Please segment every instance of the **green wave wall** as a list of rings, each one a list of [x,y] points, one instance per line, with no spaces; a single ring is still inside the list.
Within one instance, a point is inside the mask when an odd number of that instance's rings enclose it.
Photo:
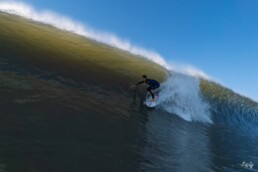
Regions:
[[[30,64],[35,67],[42,67],[53,70],[65,71],[76,76],[86,74],[99,79],[103,78],[106,80],[110,79],[125,80],[128,82],[134,82],[140,79],[140,75],[144,74],[148,75],[152,78],[156,78],[161,81],[165,79],[168,71],[163,67],[151,61],[144,58],[109,46],[75,34],[55,28],[55,27],[36,22],[14,15],[8,14],[1,12],[0,15],[0,21],[1,25],[0,30],[0,57],[21,61],[26,65]]]

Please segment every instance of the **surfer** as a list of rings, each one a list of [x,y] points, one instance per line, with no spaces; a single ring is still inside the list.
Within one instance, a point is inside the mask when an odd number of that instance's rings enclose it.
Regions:
[[[149,91],[152,97],[153,102],[154,100],[154,93],[151,91],[154,90],[160,87],[160,83],[157,81],[153,79],[148,79],[146,75],[142,75],[143,81],[141,81],[134,85],[134,87],[135,87],[141,84],[145,83],[149,85],[149,87],[147,89],[148,93]]]

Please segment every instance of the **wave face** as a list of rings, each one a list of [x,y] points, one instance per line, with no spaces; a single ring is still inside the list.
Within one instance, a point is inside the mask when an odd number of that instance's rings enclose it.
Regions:
[[[238,125],[240,128],[249,130],[248,134],[249,132],[250,134],[252,130],[257,131],[258,131],[258,104],[255,102],[232,91],[213,82],[203,80],[200,85],[203,95],[205,95],[206,99],[206,101],[210,103],[209,104],[211,108],[212,113],[217,115],[213,115],[213,119],[219,122],[227,123],[233,126]]]
[[[82,171],[175,171],[192,172],[207,171],[241,171],[245,170],[242,162],[255,164],[252,170],[257,170],[258,158],[257,144],[258,140],[257,110],[258,104],[215,83],[195,77],[174,72],[170,73],[166,68],[151,61],[80,36],[10,14],[0,13],[0,105],[1,109],[0,120],[0,171],[47,171],[51,172]],[[150,109],[143,105],[146,92],[145,85],[134,90],[130,88],[130,84],[140,81],[142,73],[161,82],[160,103],[156,108]]]
[[[160,55],[152,51],[137,47],[131,45],[130,43],[118,38],[112,34],[102,33],[93,30],[87,27],[76,21],[71,20],[67,17],[59,15],[53,12],[47,11],[38,11],[29,5],[24,3],[18,2],[14,2],[2,1],[0,4],[0,10],[11,14],[15,14],[36,21],[52,25],[52,26],[75,33],[86,37],[112,46],[129,52],[133,54],[142,56],[155,62],[161,65],[166,68],[171,68],[174,70],[186,73],[185,78],[179,79],[179,76],[171,77],[165,84],[163,95],[162,103],[161,107],[169,112],[179,114],[184,119],[190,121],[194,121],[211,122],[207,108],[208,106],[207,104],[202,102],[199,91],[199,84],[198,77],[210,78],[207,75],[191,66],[185,66],[173,64],[174,65],[169,66]],[[193,84],[191,90],[181,87],[188,84]],[[167,93],[173,87],[177,87],[177,91],[173,90],[168,95]],[[172,100],[177,100],[176,103],[172,103]],[[187,77],[187,75],[191,75],[196,77]],[[178,83],[178,85],[174,84],[172,83]],[[172,82],[175,80],[177,82]]]

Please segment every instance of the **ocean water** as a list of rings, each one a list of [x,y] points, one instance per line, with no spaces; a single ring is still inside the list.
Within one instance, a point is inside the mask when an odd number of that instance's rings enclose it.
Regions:
[[[3,25],[0,29],[0,140],[0,171],[9,172],[24,172],[113,171],[123,172],[146,171],[177,172],[258,171],[258,136],[258,107],[257,103],[217,84],[203,79],[179,73],[175,71],[167,71],[161,67],[148,61],[108,47],[79,38],[87,44],[86,50],[74,49],[80,45],[74,37],[65,32],[58,32],[54,29],[39,25],[20,18],[1,14],[0,20]],[[135,89],[130,89],[130,84],[138,81],[143,73],[161,82],[159,105],[154,108],[147,108],[143,103],[145,99],[146,89],[144,85]],[[25,38],[23,35],[28,28],[33,30],[26,32]],[[64,35],[66,41],[59,41]],[[126,56],[132,57],[130,62]],[[127,65],[121,66],[121,61]],[[16,25],[21,27],[15,29]]]

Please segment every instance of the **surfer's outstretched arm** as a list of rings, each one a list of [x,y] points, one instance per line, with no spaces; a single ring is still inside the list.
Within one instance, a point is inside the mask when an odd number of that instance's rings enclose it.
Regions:
[[[132,86],[133,88],[138,86],[139,85],[144,83],[146,81],[141,81]]]
[[[136,84],[135,85],[137,86],[144,83],[146,81],[141,81]]]

